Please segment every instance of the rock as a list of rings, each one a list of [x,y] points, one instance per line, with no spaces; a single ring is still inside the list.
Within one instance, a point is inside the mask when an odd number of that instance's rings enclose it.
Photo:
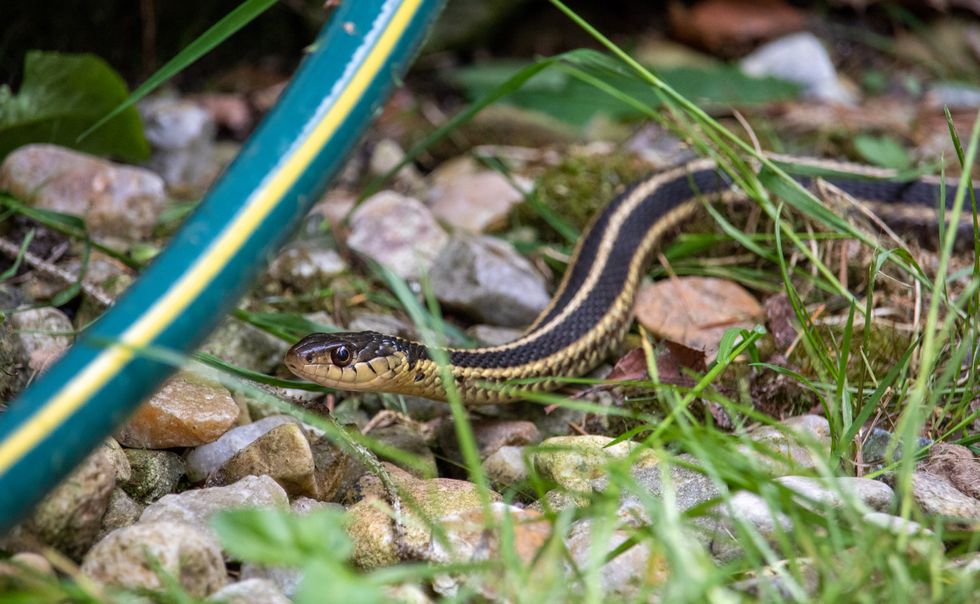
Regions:
[[[248,476],[268,476],[274,479],[288,494],[318,497],[319,493],[314,476],[314,460],[309,442],[300,425],[290,422],[273,427],[237,452],[214,473],[209,478],[208,485],[225,485],[234,483]]]
[[[250,578],[229,584],[212,594],[207,601],[223,604],[287,604],[291,602],[275,583],[266,579],[258,578]]]
[[[301,569],[282,567],[268,567],[249,562],[245,562],[241,564],[240,577],[243,582],[250,581],[260,581],[271,585],[288,599],[295,597],[303,577]]]
[[[912,475],[912,495],[919,506],[925,513],[972,520],[980,520],[980,501],[961,492],[945,477],[926,472],[915,471]]]
[[[623,597],[629,599],[644,589],[661,584],[668,578],[669,566],[664,555],[651,549],[646,539],[641,539],[630,548],[604,563],[605,558],[629,540],[637,538],[630,532],[610,527],[600,533],[596,529],[596,523],[591,520],[583,520],[574,524],[567,539],[568,551],[578,570],[585,575],[589,574],[597,563],[602,565],[598,572],[599,587],[604,597]],[[576,576],[569,566],[568,571],[570,577]]]
[[[390,269],[402,279],[417,280],[431,268],[438,254],[449,241],[448,236],[438,224],[429,209],[418,200],[389,191],[382,191],[365,200],[350,216],[351,231],[346,243],[350,248]]]
[[[552,482],[569,491],[580,493],[592,492],[593,486],[592,480],[603,476],[606,471],[606,466],[611,460],[627,458],[639,445],[631,441],[623,441],[611,446],[606,446],[614,440],[610,437],[595,435],[559,436],[546,439],[533,454],[531,460],[534,467],[544,480]],[[642,451],[635,456],[634,469],[654,465],[658,462],[654,451]]]
[[[710,545],[711,552],[718,561],[727,562],[739,557],[743,550],[738,540],[743,531],[737,526],[744,523],[772,544],[775,540],[777,530],[788,531],[792,530],[792,521],[785,514],[771,510],[764,499],[752,493],[741,491],[733,495],[728,505],[719,506],[718,511],[720,517],[718,528]]]
[[[825,418],[812,415],[806,415],[786,419],[781,422],[781,427],[771,426],[759,426],[748,433],[749,438],[763,446],[767,453],[760,452],[758,448],[741,445],[737,447],[740,453],[758,461],[773,476],[780,476],[801,469],[816,469],[830,452],[830,431],[829,424]]]
[[[779,601],[796,601],[799,588],[808,596],[816,595],[820,585],[820,574],[810,558],[797,558],[791,561],[783,560],[746,573],[746,578],[733,584],[731,588],[755,598],[778,596]],[[787,583],[790,576],[793,583]]]
[[[498,487],[504,487],[511,486],[518,487],[529,478],[529,470],[525,458],[524,447],[504,446],[498,449],[487,457],[482,464],[484,471],[491,482]]]
[[[662,170],[688,162],[698,157],[693,149],[661,125],[654,123],[644,125],[624,143],[624,149],[635,153],[651,166],[651,170]]]
[[[288,507],[288,498],[285,491],[269,476],[249,476],[229,486],[205,488],[165,496],[148,506],[140,517],[140,523],[164,522],[177,522],[192,525],[199,531],[212,535],[208,520],[215,512],[246,507]]]
[[[515,177],[515,183],[497,171],[479,168],[475,161],[468,156],[442,164],[430,177],[431,182],[426,199],[427,204],[438,219],[456,229],[477,233],[500,228],[506,225],[511,208],[523,201],[523,192],[533,189],[533,184],[521,177]]]
[[[859,502],[876,511],[887,511],[895,504],[895,492],[886,484],[880,481],[865,478],[845,477],[837,477],[833,479],[796,476],[785,476],[774,479],[775,481],[792,490],[806,499],[835,508],[841,508],[849,501]],[[809,502],[801,501],[805,505]]]
[[[227,93],[208,92],[192,95],[191,100],[209,113],[213,122],[219,127],[228,130],[238,139],[243,139],[251,129],[255,120],[252,109],[244,96],[238,93]]]
[[[320,501],[337,501],[344,498],[346,492],[366,472],[366,468],[353,456],[343,449],[337,446],[331,438],[324,436],[312,442],[311,447],[313,453],[315,470],[315,477]]]
[[[185,464],[183,459],[174,452],[137,449],[129,449],[125,451],[132,470],[131,479],[120,484],[123,490],[137,501],[144,503],[149,503],[173,492],[178,482],[185,472]]]
[[[975,499],[980,499],[980,460],[966,446],[936,442],[929,450],[929,455],[926,461],[919,465],[919,469],[936,475],[945,477],[961,492]]]
[[[318,216],[320,219],[317,225],[317,229],[321,228],[319,222],[326,220],[333,226],[340,225],[355,206],[358,198],[357,194],[342,188],[334,188],[327,191],[319,201],[314,206],[310,211],[309,216]]]
[[[84,277],[86,283],[99,288],[109,297],[118,298],[134,280],[136,272],[117,259],[93,249],[85,264]],[[35,277],[24,285],[25,292],[32,300],[49,300],[67,287],[64,280],[35,273]],[[83,292],[82,302],[74,318],[74,324],[79,330],[97,318],[105,309],[104,304]],[[59,268],[72,275],[82,275],[82,258],[72,255],[56,263]]]
[[[480,324],[472,326],[466,330],[466,333],[476,339],[481,346],[496,346],[509,343],[515,341],[523,334],[523,330],[519,329]]]
[[[341,505],[317,500],[301,496],[293,500],[290,506],[290,510],[294,513],[301,515],[305,515],[322,509],[329,508],[342,512],[345,509]]]
[[[675,463],[669,463],[669,482],[677,512],[683,512],[721,496],[721,489],[711,478],[702,473]],[[658,499],[662,499],[664,492],[664,469],[662,464],[633,469],[633,476],[636,483]],[[620,506],[620,517],[636,525],[647,524],[653,521],[648,516],[647,507],[634,494],[626,494]],[[605,491],[608,480],[605,476],[593,481],[593,489],[597,491]],[[685,454],[678,457],[679,461],[699,465],[698,461],[692,456]]]
[[[635,302],[636,320],[658,337],[680,343],[692,349],[705,351],[709,361],[716,355],[721,337],[728,328],[751,329],[763,316],[762,306],[749,292],[735,282],[709,277],[676,277],[641,286]]]
[[[274,373],[281,363],[283,356],[290,346],[285,341],[249,324],[233,319],[229,319],[222,322],[199,350],[213,355],[238,366],[262,373]]]
[[[813,100],[853,105],[856,101],[855,95],[842,85],[838,77],[831,58],[818,38],[809,32],[799,32],[775,40],[760,47],[740,61],[740,67],[746,74],[757,77],[773,76],[794,82],[803,87],[804,96]]]
[[[439,519],[453,514],[481,508],[482,501],[476,486],[470,482],[441,478],[419,480],[389,464],[384,464],[406,500],[414,501],[413,505],[404,505],[403,509],[406,519],[403,540],[400,545],[409,552],[428,552],[433,536],[425,523],[418,515],[431,519]],[[352,560],[361,568],[368,569],[394,564],[399,561],[392,521],[391,510],[383,497],[380,481],[370,474],[361,479],[361,490],[365,493],[365,497],[349,508],[347,530],[354,544]],[[499,500],[499,494],[490,493],[491,500]]]
[[[438,475],[435,457],[417,428],[406,422],[397,422],[389,425],[375,428],[367,433],[368,437],[385,445],[400,450],[411,457],[411,463],[382,454],[378,456],[386,460],[420,478],[432,478]]]
[[[483,236],[456,236],[442,251],[433,264],[430,276],[433,291],[439,302],[449,308],[465,312],[477,320],[503,326],[518,327],[526,325],[535,319],[550,301],[543,278],[526,259],[519,255],[511,245],[501,240]]]
[[[480,458],[485,459],[500,448],[506,446],[520,447],[537,443],[541,441],[541,435],[536,425],[530,421],[485,419],[472,421],[471,425],[476,441]],[[456,463],[463,463],[463,458],[456,435],[455,424],[448,420],[441,425],[438,433],[440,447],[447,458]]]
[[[394,316],[371,313],[362,313],[353,317],[348,326],[348,331],[374,331],[380,333],[397,336],[410,339],[417,339],[418,334],[414,326]]]
[[[161,590],[165,587],[150,560],[154,560],[167,573],[192,597],[202,598],[222,587],[228,581],[220,547],[211,538],[194,526],[175,522],[151,522],[137,524],[114,531],[93,547],[86,556],[81,568],[83,574],[100,583],[135,589]]]
[[[873,428],[870,432],[864,435],[862,446],[862,453],[863,461],[871,472],[878,470],[887,463],[900,460],[903,453],[903,445],[898,437],[889,431],[879,428]],[[929,439],[920,437],[915,444],[916,449],[928,448],[933,444]]]
[[[57,576],[50,562],[42,555],[32,552],[19,552],[0,562],[0,593],[5,593],[7,589],[13,590],[20,589],[29,589],[33,581],[35,581],[38,575],[53,579]],[[21,585],[19,579],[25,572],[29,573]]]
[[[976,111],[980,106],[980,88],[962,83],[941,82],[930,86],[925,98],[926,105],[936,109],[941,109],[948,106],[951,111]]]
[[[763,41],[803,28],[806,23],[806,14],[798,8],[781,0],[732,1],[728,0],[703,0],[698,2],[671,4],[668,13],[672,36],[689,44],[710,50],[713,54],[727,57],[739,54]]]
[[[287,415],[273,415],[254,422],[237,427],[227,431],[215,441],[199,446],[187,453],[186,458],[188,479],[192,482],[199,482],[205,479],[230,459],[239,451],[259,437],[276,427],[288,423],[297,423],[296,419]]]
[[[0,187],[36,207],[82,217],[90,234],[97,237],[118,236],[133,240],[143,240],[149,236],[165,203],[164,183],[156,174],[144,169],[119,165],[85,154],[51,145],[35,144],[20,147],[7,156],[0,168]]]
[[[216,176],[218,171],[212,156],[216,131],[215,123],[209,111],[192,101],[163,97],[158,97],[145,100],[138,105],[143,118],[146,137],[152,148],[153,152],[147,166],[162,177],[170,189],[185,194],[200,193],[209,186]]]
[[[30,518],[10,536],[15,542],[19,541],[17,533],[33,535],[28,541],[39,541],[52,547],[75,559],[80,559],[95,540],[101,526],[101,521],[109,505],[111,494],[115,486],[115,470],[110,451],[102,445],[85,459],[80,466],[67,477],[38,504]],[[9,549],[18,550],[28,548],[4,546]]]
[[[368,164],[368,169],[371,175],[378,177],[387,176],[389,172],[405,159],[405,152],[397,142],[388,137],[377,142],[372,150]],[[394,188],[404,192],[412,193],[423,190],[425,186],[424,180],[416,167],[410,162],[400,168],[397,173],[393,175]]]
[[[196,446],[216,440],[232,426],[240,413],[240,407],[224,387],[189,373],[184,373],[171,378],[148,401],[144,403],[116,435],[119,442],[125,447],[159,449]]]
[[[270,264],[268,270],[269,277],[297,290],[306,292],[327,286],[331,279],[347,269],[346,264],[336,251],[316,241],[304,240],[291,243],[285,247]]]
[[[930,537],[934,534],[931,530],[914,521],[903,519],[902,517],[880,512],[870,512],[862,516],[862,520],[868,524],[877,526],[883,528],[896,535],[905,534],[912,536]]]
[[[501,525],[506,522],[512,530],[510,547],[524,565],[531,565],[539,551],[549,541],[553,527],[546,517],[538,512],[519,508],[496,501],[490,507],[490,512],[493,516],[493,524],[488,526],[487,518],[483,509],[473,509],[444,516],[438,520],[446,539],[432,539],[424,557],[427,561],[446,564],[501,560]],[[455,596],[462,582],[476,589],[485,597],[493,601],[507,600],[498,591],[502,576],[442,577],[433,582],[434,591],[445,596]]]
[[[101,539],[114,530],[132,525],[137,522],[145,506],[135,502],[122,488],[116,488],[111,493],[106,511],[101,520],[101,525],[97,540]]]
[[[62,355],[72,345],[74,329],[70,320],[65,314],[53,307],[43,307],[16,310],[6,315],[16,336],[16,341],[23,355],[28,370],[34,375],[41,373]]]

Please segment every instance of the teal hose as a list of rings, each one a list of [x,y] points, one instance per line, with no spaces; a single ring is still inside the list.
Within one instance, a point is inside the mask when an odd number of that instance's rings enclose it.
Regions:
[[[7,531],[133,412],[173,370],[172,366],[139,353],[146,348],[188,352],[201,342],[245,290],[327,186],[379,106],[399,80],[442,5],[442,0],[358,0],[342,2],[274,110],[267,116],[231,166],[163,252],[117,303],[99,321],[80,334],[71,350],[0,415],[0,535]]]

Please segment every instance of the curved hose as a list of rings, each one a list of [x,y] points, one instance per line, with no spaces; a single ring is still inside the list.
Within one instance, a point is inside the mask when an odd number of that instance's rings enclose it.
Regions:
[[[268,115],[224,175],[162,253],[111,310],[79,336],[69,352],[0,415],[0,535],[10,528],[133,412],[173,370],[171,366],[138,353],[146,347],[185,352],[200,343],[253,280],[325,188],[383,100],[397,83],[443,0],[358,0],[343,1],[274,110]]]

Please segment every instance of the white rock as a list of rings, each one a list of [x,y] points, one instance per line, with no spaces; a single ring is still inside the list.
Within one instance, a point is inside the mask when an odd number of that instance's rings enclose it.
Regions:
[[[805,96],[816,100],[852,104],[856,102],[855,96],[840,83],[831,58],[818,38],[809,32],[798,32],[772,41],[760,47],[740,61],[741,68],[746,74],[758,77],[771,76],[794,82],[803,86]]]

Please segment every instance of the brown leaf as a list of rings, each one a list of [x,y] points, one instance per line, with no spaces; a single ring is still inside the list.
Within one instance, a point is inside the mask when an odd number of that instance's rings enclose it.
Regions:
[[[765,300],[764,305],[767,329],[772,334],[777,350],[785,353],[798,337],[798,332],[794,323],[796,315],[787,295],[784,293],[771,296]]]
[[[709,360],[715,356],[721,336],[730,328],[750,329],[763,314],[762,308],[752,295],[736,283],[716,278],[694,277],[682,277],[660,281],[643,287],[638,293],[635,308],[636,317],[644,327],[660,338],[680,343],[690,348],[704,351]]]
[[[669,4],[669,17],[672,33],[679,39],[689,44],[703,48],[722,56],[736,56],[749,50],[756,44],[802,29],[805,23],[805,14],[782,0],[703,0],[689,7],[678,1]]]

